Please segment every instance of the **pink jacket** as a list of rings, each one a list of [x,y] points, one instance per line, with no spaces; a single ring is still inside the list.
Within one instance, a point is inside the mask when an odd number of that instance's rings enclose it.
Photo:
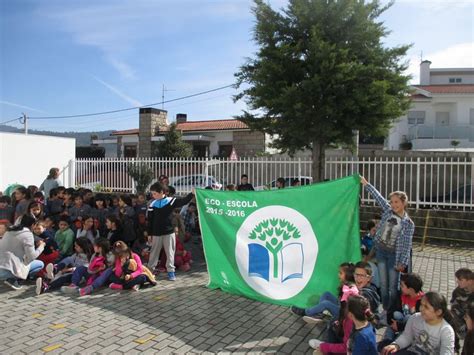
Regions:
[[[133,253],[132,252],[132,256],[135,261],[136,261],[137,265],[137,269],[135,272],[131,273],[132,278],[135,278],[143,273],[143,266],[140,258],[137,254]],[[115,263],[115,268],[114,266],[115,274],[116,276],[121,277],[123,272],[122,267],[120,260],[120,258],[116,258]]]
[[[107,265],[106,264],[106,260],[107,259],[102,256],[101,255],[97,256],[94,255],[91,260],[88,267],[88,270],[87,270],[90,275],[88,279],[87,280],[86,285],[91,285],[95,279],[96,278],[104,271]]]
[[[320,349],[323,354],[347,354],[347,345],[353,326],[353,321],[346,317],[343,322],[343,328],[344,334],[342,343],[323,343],[320,345]]]

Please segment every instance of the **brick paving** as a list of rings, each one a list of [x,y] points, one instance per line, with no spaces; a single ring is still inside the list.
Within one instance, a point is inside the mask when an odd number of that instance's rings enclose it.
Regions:
[[[294,354],[313,353],[306,343],[321,330],[306,324],[300,319],[290,314],[287,308],[258,302],[206,288],[207,276],[205,264],[201,261],[194,264],[192,273],[178,273],[178,281],[172,283],[160,277],[158,286],[134,292],[128,291],[117,292],[106,289],[87,297],[70,297],[57,292],[38,296],[34,296],[34,286],[31,282],[19,291],[11,290],[2,284],[0,288],[0,354],[73,353],[171,353],[271,353]],[[418,244],[414,248],[414,271],[419,273],[425,281],[425,290],[438,290],[448,297],[455,286],[453,274],[458,267],[474,265],[474,250],[426,246],[423,251]],[[195,259],[202,260],[202,252],[193,249]]]

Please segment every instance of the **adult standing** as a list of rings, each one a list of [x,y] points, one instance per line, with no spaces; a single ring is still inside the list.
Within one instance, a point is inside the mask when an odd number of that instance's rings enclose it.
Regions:
[[[56,188],[60,186],[62,186],[62,182],[58,179],[59,175],[59,169],[57,168],[51,168],[48,175],[41,185],[40,184],[39,190],[44,192],[45,198],[49,198],[49,194],[51,189]]]
[[[375,254],[378,264],[383,306],[386,311],[392,305],[397,295],[399,282],[400,272],[407,272],[411,263],[410,257],[415,226],[406,211],[408,200],[406,193],[401,191],[392,192],[389,196],[389,202],[385,199],[375,187],[368,183],[364,177],[361,177],[361,182],[365,189],[372,195],[383,210],[380,222],[375,235],[374,245],[370,254],[369,258]]]
[[[35,249],[35,244],[34,237],[30,229],[31,229],[35,221],[33,217],[25,215],[21,220],[20,224],[10,227],[5,234],[0,244],[0,279],[4,279],[7,285],[16,290],[22,288],[18,280],[24,280],[34,275],[41,270],[44,266],[43,262],[35,259],[44,251],[45,242],[41,239],[38,243],[38,248]]]

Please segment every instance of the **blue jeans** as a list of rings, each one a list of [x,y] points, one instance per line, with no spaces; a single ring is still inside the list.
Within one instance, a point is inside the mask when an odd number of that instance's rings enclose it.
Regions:
[[[379,272],[377,266],[373,261],[370,261],[368,262],[371,267],[372,271],[372,276],[371,283],[375,285],[378,288],[380,288],[380,281]]]
[[[80,282],[83,279],[81,278],[86,278],[86,280],[89,276],[88,269],[86,266],[78,266],[73,273],[71,281],[71,283],[77,286],[79,286]]]
[[[328,310],[332,315],[331,321],[338,319],[339,313],[340,308],[339,301],[335,296],[328,292],[324,292],[321,296],[318,304],[312,307],[305,310],[305,314],[308,316],[314,316],[318,314],[321,314],[324,310]]]
[[[95,290],[106,284],[109,280],[109,279],[113,272],[112,268],[107,268],[109,269],[104,270],[104,272],[94,280],[92,284],[92,288]]]
[[[33,260],[29,265],[30,269],[27,278],[31,278],[35,276],[44,266],[43,262],[39,260]],[[0,269],[0,279],[7,279],[12,278],[19,279],[14,275],[8,270],[4,269]]]
[[[395,266],[396,257],[395,252],[391,252],[384,250],[376,249],[376,258],[378,263],[378,267],[380,282],[380,286],[383,306],[386,311],[394,302],[398,293],[400,273],[395,269],[396,265]]]

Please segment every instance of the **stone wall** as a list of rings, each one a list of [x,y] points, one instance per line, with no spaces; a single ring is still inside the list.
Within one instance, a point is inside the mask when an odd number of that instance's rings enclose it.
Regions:
[[[415,225],[414,241],[422,242],[425,235],[425,242],[429,244],[453,245],[462,246],[474,250],[474,210],[465,211],[459,210],[448,210],[408,209],[408,213]],[[369,206],[363,205],[360,210],[360,223],[361,231],[366,230],[367,220],[379,217],[382,212],[380,208],[375,206]]]
[[[154,108],[141,108],[139,115],[139,133],[138,156],[141,157],[152,157],[152,142],[151,138],[156,135],[157,130],[168,127],[167,120],[167,111],[162,110]]]
[[[239,157],[250,157],[254,156],[258,153],[264,152],[265,148],[265,134],[261,132],[255,131],[233,131],[233,146],[236,152]]]

